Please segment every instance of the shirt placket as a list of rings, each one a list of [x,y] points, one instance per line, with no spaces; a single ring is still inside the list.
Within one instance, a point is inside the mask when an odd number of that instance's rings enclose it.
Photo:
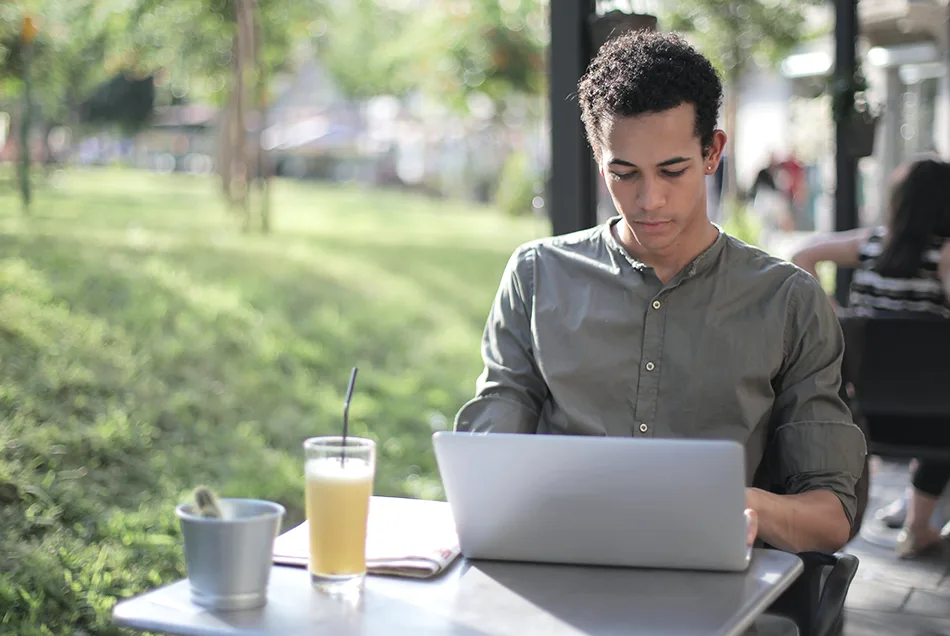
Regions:
[[[635,419],[632,433],[634,437],[653,437],[656,412],[659,393],[660,365],[665,324],[665,301],[668,295],[668,290],[661,290],[649,302],[644,322],[638,386],[635,397]]]

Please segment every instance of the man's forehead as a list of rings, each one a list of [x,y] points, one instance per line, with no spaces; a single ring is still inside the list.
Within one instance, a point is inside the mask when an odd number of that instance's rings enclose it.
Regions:
[[[633,117],[611,117],[604,120],[603,151],[604,159],[608,162],[615,158],[634,163],[644,163],[664,161],[673,155],[689,156],[701,152],[701,143],[696,133],[694,107],[690,104],[684,104],[670,110],[644,114]]]

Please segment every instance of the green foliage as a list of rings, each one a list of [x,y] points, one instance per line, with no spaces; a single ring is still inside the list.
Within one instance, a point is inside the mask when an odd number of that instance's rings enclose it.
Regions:
[[[31,15],[39,26],[39,32],[33,44],[32,81],[34,103],[45,122],[66,123],[93,86],[104,80],[123,64],[119,40],[127,25],[127,18],[120,3],[104,3],[93,0],[34,0],[30,2],[8,4],[0,7],[0,87],[19,94],[22,89],[22,52],[20,34],[23,17]]]
[[[338,86],[349,97],[359,99],[386,94],[403,95],[420,81],[420,77],[412,78],[410,69],[406,67],[407,60],[421,43],[412,41],[404,42],[401,37],[407,30],[412,14],[371,0],[338,0],[329,7],[326,19],[314,25],[315,39],[315,50]],[[431,46],[431,36],[426,36],[423,42]],[[409,45],[411,50],[403,51]]]
[[[510,216],[522,216],[530,214],[533,209],[533,200],[536,195],[539,184],[531,172],[527,156],[521,151],[515,151],[510,154],[506,160],[501,172],[499,183],[495,196],[495,203],[498,209]]]
[[[326,33],[319,43],[320,56],[340,86],[351,96],[360,97],[383,94],[404,95],[417,88],[442,103],[461,111],[467,109],[467,98],[474,93],[486,94],[500,107],[513,95],[540,94],[544,91],[546,73],[544,51],[547,35],[545,8],[534,2],[499,2],[495,0],[477,0],[463,3],[447,0],[425,3],[366,0],[336,0],[326,23]]]
[[[829,262],[818,263],[816,267],[818,275],[819,281],[822,287],[829,295],[833,295],[836,287],[837,266],[833,263]]]
[[[725,206],[725,220],[722,225],[726,233],[750,245],[759,246],[761,227],[758,218],[752,214],[746,205],[737,201],[726,201]]]
[[[661,17],[661,23],[669,29],[688,32],[702,52],[707,55],[725,76],[738,78],[751,62],[764,67],[773,66],[797,44],[807,36],[805,18],[807,7],[817,3],[811,0],[683,0],[671,6],[670,12]]]
[[[161,97],[166,101],[184,99],[195,102],[206,101],[219,104],[225,100],[233,71],[233,41],[237,27],[233,0],[133,0],[138,5],[130,20],[130,28],[126,37],[127,46],[145,72],[156,72],[160,77]],[[324,0],[258,0],[259,7],[263,63],[270,74],[293,69],[298,57],[297,46],[311,37],[309,28],[321,20],[324,12]]]
[[[18,217],[10,191],[0,190],[0,628],[2,634],[119,634],[108,614],[116,601],[184,576],[175,505],[188,499],[194,486],[205,483],[223,496],[266,497],[288,507],[287,526],[303,520],[302,439],[338,431],[350,367],[360,366],[360,382],[349,413],[352,432],[379,440],[377,494],[440,498],[442,494],[430,441],[431,424],[445,426],[471,394],[481,365],[478,345],[486,314],[508,256],[515,245],[537,235],[532,221],[507,219],[490,210],[355,188],[309,186],[277,180],[273,195],[282,212],[280,226],[268,237],[235,233],[218,209],[216,185],[208,178],[148,175],[130,171],[70,172],[64,190],[39,189],[32,220]]]
[[[474,92],[483,93],[501,105],[512,94],[539,94],[544,90],[546,72],[544,50],[547,34],[543,8],[539,3],[523,2],[500,2],[496,0],[476,0],[468,3],[442,2],[431,3],[425,11],[419,13],[417,31],[408,33],[416,44],[414,74],[428,79],[427,90],[459,108],[464,107],[466,98]],[[422,32],[431,34],[429,40],[417,38]]]

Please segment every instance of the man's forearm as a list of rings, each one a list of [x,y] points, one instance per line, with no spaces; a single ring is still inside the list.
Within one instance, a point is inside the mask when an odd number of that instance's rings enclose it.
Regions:
[[[753,509],[758,517],[758,537],[775,548],[793,552],[817,551],[831,553],[840,549],[847,543],[850,533],[850,526],[841,503],[835,494],[827,490],[816,490],[794,495],[778,495],[751,487],[747,492],[747,507]]]

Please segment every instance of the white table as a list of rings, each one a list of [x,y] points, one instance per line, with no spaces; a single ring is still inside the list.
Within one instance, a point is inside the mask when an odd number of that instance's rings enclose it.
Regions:
[[[187,579],[118,604],[114,609],[115,623],[132,629],[195,636],[223,636],[325,634],[337,636],[418,635],[428,634],[461,636],[609,634],[699,636],[742,634],[753,622],[799,575],[804,567],[796,555],[775,551],[756,550],[750,567],[745,573],[730,573],[589,567],[457,560],[443,575],[429,581],[370,576],[360,603],[352,606],[312,591],[306,569],[274,567],[266,607],[240,612],[209,612],[190,603]]]

